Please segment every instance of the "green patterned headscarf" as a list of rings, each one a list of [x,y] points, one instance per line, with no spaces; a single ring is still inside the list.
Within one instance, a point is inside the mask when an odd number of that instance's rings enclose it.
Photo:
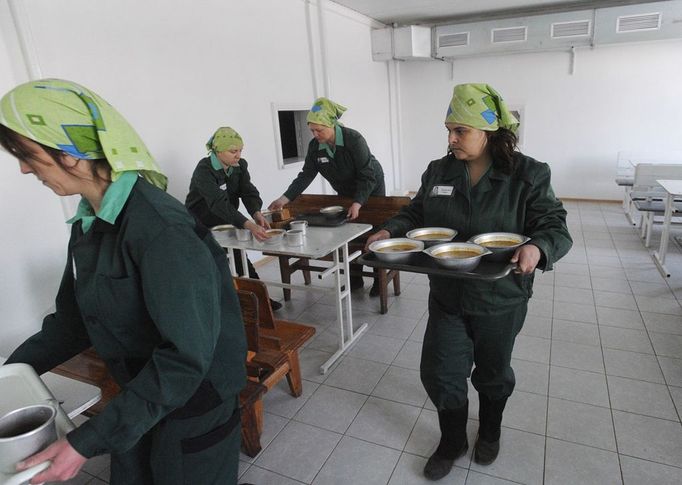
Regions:
[[[72,156],[82,159],[97,159],[106,158],[112,170],[112,181],[116,181],[124,171],[138,171],[147,181],[164,190],[167,186],[167,177],[163,174],[139,136],[126,120],[109,104],[95,93],[75,83],[57,79],[46,79],[22,84],[7,93],[0,101],[0,124],[38,143],[61,150]]]
[[[321,97],[316,100],[309,112],[306,119],[308,123],[320,124],[329,127],[333,127],[340,123],[338,120],[347,109],[343,106],[330,100],[327,98]]]
[[[485,131],[495,131],[499,128],[507,128],[515,133],[520,123],[509,110],[500,94],[489,85],[480,83],[471,83],[454,86],[453,95],[447,111],[445,122],[462,124]]]
[[[230,127],[220,127],[216,131],[206,144],[206,148],[211,152],[218,153],[223,151],[239,149],[243,148],[244,144],[242,138],[235,130]]]

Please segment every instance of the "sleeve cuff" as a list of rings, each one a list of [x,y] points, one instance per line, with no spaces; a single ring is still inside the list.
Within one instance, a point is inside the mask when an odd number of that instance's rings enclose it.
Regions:
[[[84,423],[80,426],[67,434],[66,438],[70,445],[80,454],[88,459],[103,454],[109,453],[110,451],[107,447],[103,445],[102,441],[97,432],[89,421]]]

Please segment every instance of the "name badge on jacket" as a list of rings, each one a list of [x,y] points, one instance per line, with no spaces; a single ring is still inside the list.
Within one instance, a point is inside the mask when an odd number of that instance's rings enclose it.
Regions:
[[[328,163],[329,161],[330,160],[326,157],[318,157],[317,160],[317,162],[321,164],[324,163]]]
[[[435,197],[439,197],[452,196],[454,192],[454,186],[442,185],[435,185],[431,190],[430,196]]]

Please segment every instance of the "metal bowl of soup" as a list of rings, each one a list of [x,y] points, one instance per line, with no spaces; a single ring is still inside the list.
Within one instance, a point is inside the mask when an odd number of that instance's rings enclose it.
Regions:
[[[425,248],[437,244],[450,241],[457,235],[457,231],[453,229],[441,227],[429,227],[423,228],[414,229],[406,233],[406,237],[410,239],[424,242]]]
[[[486,260],[501,262],[508,262],[511,258],[518,247],[528,242],[530,238],[521,234],[502,232],[493,232],[476,235],[468,240],[470,242],[484,246],[492,252],[486,257]]]
[[[442,267],[459,271],[471,271],[477,267],[483,256],[491,253],[490,250],[480,245],[468,242],[451,242],[447,243],[442,243],[428,248],[423,251],[431,257],[437,264]]]
[[[392,238],[390,239],[378,240],[369,245],[369,249],[379,260],[392,263],[403,262],[407,261],[413,253],[421,252],[424,248],[424,243],[406,238]]]
[[[263,242],[266,244],[275,244],[281,242],[283,239],[286,231],[282,229],[270,229],[266,231],[267,238]]]

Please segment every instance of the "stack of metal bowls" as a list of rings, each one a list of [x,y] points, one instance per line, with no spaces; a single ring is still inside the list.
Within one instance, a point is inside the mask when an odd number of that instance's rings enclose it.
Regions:
[[[445,268],[460,271],[471,271],[478,266],[483,256],[490,254],[492,252],[485,247],[469,242],[450,242],[432,246],[424,250],[425,253],[432,257],[437,264]]]
[[[423,228],[414,229],[406,233],[406,237],[413,240],[422,241],[425,247],[429,247],[438,244],[451,241],[457,234],[457,231],[453,229],[441,227],[429,227]]]
[[[517,248],[530,240],[530,238],[520,234],[504,232],[492,232],[477,235],[469,239],[469,242],[480,245],[487,248],[491,253],[486,256],[486,260],[500,262],[509,262]]]
[[[223,225],[218,225],[211,228],[211,231],[214,237],[219,243],[224,242],[229,239],[232,239],[236,237],[236,229],[234,225],[230,224],[225,224]]]
[[[379,260],[391,263],[407,262],[413,253],[421,252],[424,248],[423,242],[406,238],[390,238],[376,241],[369,245],[369,249]]]

